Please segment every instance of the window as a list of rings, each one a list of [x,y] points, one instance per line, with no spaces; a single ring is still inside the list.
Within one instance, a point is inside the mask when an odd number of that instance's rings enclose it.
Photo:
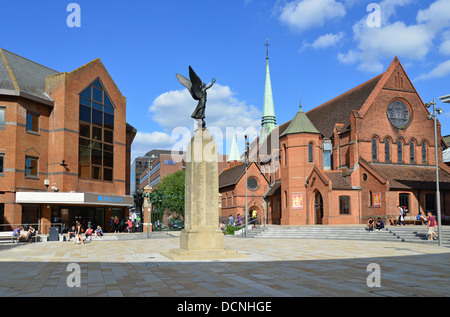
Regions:
[[[257,190],[259,186],[258,181],[257,179],[252,177],[253,178],[249,178],[247,182],[248,188],[249,189],[252,191],[253,191]]]
[[[3,176],[4,172],[4,154],[0,153],[0,176]]]
[[[2,107],[0,107],[0,129],[5,129],[6,121],[6,108]]]
[[[332,170],[332,144],[330,140],[326,140],[323,144],[323,169],[326,170]]]
[[[309,143],[308,149],[308,153],[309,163],[313,163],[313,158],[314,160],[313,153],[313,143]]]
[[[422,163],[425,164],[427,163],[427,146],[426,142],[423,142],[422,145]]]
[[[26,121],[26,128],[27,132],[32,132],[39,133],[39,115],[33,113],[27,112]]]
[[[403,144],[401,140],[400,139],[397,143],[398,160],[399,163],[403,162]]]
[[[415,145],[414,141],[411,141],[410,144],[410,162],[411,164],[415,164]]]
[[[377,160],[378,162],[378,143],[376,138],[373,138],[372,141],[372,161],[376,162]]]
[[[385,142],[385,160],[386,162],[390,162],[391,161],[390,154],[390,143],[389,139],[386,139]]]
[[[98,79],[95,82],[80,94],[79,117],[79,178],[109,181],[113,181],[114,155],[114,107],[110,100],[106,91]]]
[[[400,194],[399,195],[399,205],[409,210],[409,202],[410,194],[406,193],[402,193]]]
[[[350,214],[350,196],[340,196],[339,198],[339,202],[340,214]]]
[[[37,178],[38,176],[38,158],[32,157],[26,157],[25,162],[25,176],[31,178]]]

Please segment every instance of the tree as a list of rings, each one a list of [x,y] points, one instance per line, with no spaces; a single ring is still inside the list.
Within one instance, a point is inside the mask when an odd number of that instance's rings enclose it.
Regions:
[[[184,217],[184,210],[185,206],[184,202],[185,186],[185,172],[181,170],[167,176],[158,184],[156,189],[153,191],[151,196],[155,196],[152,202],[153,206],[157,206],[160,211],[165,211],[177,214]]]

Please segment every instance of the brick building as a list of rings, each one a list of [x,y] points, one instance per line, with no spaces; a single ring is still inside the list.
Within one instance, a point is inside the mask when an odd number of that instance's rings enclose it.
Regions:
[[[442,151],[448,147],[441,135],[438,121],[438,145],[434,141],[434,120],[427,120],[429,112],[398,59],[396,57],[385,72],[306,113],[300,108],[293,120],[279,126],[263,137],[264,141],[254,140],[250,150],[250,157],[268,181],[267,192],[257,197],[264,200],[262,205],[268,223],[286,225],[353,224],[365,223],[369,217],[381,217],[385,220],[398,215],[397,205],[407,207],[411,216],[430,211],[436,213],[435,147],[439,152],[439,172],[442,214],[447,216],[450,205],[450,169],[442,160]],[[222,216],[229,215],[222,205]],[[242,190],[234,194],[242,196]]]
[[[123,217],[128,215],[128,207],[133,205],[133,198],[129,196],[130,180],[130,147],[137,131],[126,122],[126,101],[99,58],[71,72],[58,72],[0,48],[0,211],[3,224],[11,225],[22,224],[37,224],[41,233],[47,233],[51,224],[63,224],[66,228],[77,220],[108,228],[108,219],[115,215]]]

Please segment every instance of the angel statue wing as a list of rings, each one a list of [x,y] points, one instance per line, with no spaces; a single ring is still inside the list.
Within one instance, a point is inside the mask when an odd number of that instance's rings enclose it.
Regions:
[[[194,100],[200,100],[202,96],[202,82],[201,80],[196,74],[191,67],[190,65],[189,67],[189,72],[190,80],[183,76],[179,74],[176,74],[178,80],[182,85],[186,87],[191,94]]]

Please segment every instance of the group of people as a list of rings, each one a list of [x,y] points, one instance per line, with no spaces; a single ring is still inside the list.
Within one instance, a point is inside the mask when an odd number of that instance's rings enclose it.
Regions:
[[[30,225],[27,230],[23,230],[25,229],[21,226],[14,229],[12,236],[15,243],[18,243],[20,239],[24,238],[25,239],[30,243],[31,243],[33,238],[36,236],[36,232],[35,228],[31,225]]]
[[[118,233],[119,232],[129,232],[127,233],[135,232],[139,231],[140,226],[140,222],[138,218],[137,217],[134,221],[130,216],[129,218],[125,220],[126,219],[119,220],[120,219],[116,216],[110,218],[110,228],[111,228],[110,232]]]
[[[417,220],[420,220],[428,226],[428,239],[431,240],[439,238],[435,230],[437,226],[437,221],[434,215],[430,212],[428,212],[426,217],[419,212],[419,215],[417,216]],[[376,222],[371,216],[367,223],[366,230],[371,231],[375,230],[380,231],[385,227],[384,223],[380,217],[378,217]],[[401,225],[405,226],[405,221],[404,217],[406,216],[407,212],[404,207],[398,206],[399,210],[399,216],[397,225]]]
[[[92,236],[93,234],[97,237],[103,237],[103,231],[100,225],[97,226],[97,229],[93,230],[91,226],[88,227],[85,232],[80,222],[77,221],[75,226],[70,227],[72,228],[68,231],[68,240],[69,242],[73,236],[74,238],[73,244],[80,240],[81,244],[84,244],[84,240],[88,239],[92,240]],[[85,239],[82,238],[83,231],[85,235]]]
[[[242,226],[242,219],[240,214],[238,213],[235,220],[231,213],[228,219],[228,225],[231,226],[238,227]],[[254,230],[257,226],[259,229],[259,219],[258,214],[256,210],[253,210],[250,215],[249,224],[252,225]]]
[[[370,217],[367,223],[367,229],[369,232],[374,230],[379,231],[380,231],[385,227],[384,223],[380,217],[377,218],[377,221],[376,221],[371,217]]]

